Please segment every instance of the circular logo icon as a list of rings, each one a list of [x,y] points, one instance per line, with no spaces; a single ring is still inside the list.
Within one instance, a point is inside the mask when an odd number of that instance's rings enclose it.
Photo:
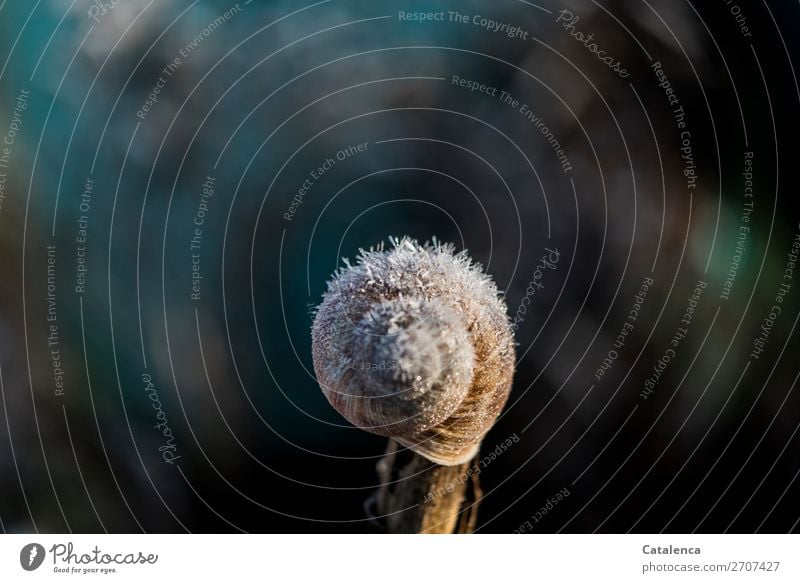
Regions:
[[[42,545],[35,543],[24,545],[20,553],[20,563],[23,569],[27,571],[33,571],[40,567],[44,560],[46,553],[44,548]]]

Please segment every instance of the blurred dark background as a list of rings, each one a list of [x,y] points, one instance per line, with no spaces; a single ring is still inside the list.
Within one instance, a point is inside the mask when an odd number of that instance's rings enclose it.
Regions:
[[[483,445],[486,452],[516,433],[520,441],[482,470],[481,532],[512,532],[529,520],[533,532],[784,532],[798,529],[800,395],[796,390],[799,280],[784,277],[800,219],[794,179],[800,96],[794,63],[800,10],[795,2],[549,1],[320,2],[121,0],[117,3],[6,0],[0,9],[0,136],[6,146],[0,213],[0,407],[0,521],[7,532],[127,532],[218,531],[379,532],[366,518],[363,503],[376,486],[375,465],[387,441],[352,428],[328,405],[315,381],[310,354],[311,311],[342,259],[398,234],[452,242],[485,265],[505,294],[511,318],[527,305],[517,333],[519,363],[509,405]],[[650,394],[642,392],[673,341],[698,281],[706,283],[685,337]],[[399,12],[459,11],[469,22],[404,22]],[[558,249],[561,259],[532,296],[528,285],[545,250]],[[510,94],[519,106],[452,84],[454,74]],[[614,346],[646,278],[654,281],[622,346]],[[653,64],[659,63],[686,117],[681,130]],[[476,16],[521,27],[524,40],[482,28]],[[627,78],[612,71],[586,46],[592,42],[625,66]],[[535,521],[531,518],[565,487],[571,493]],[[752,152],[752,197],[745,197],[745,159]],[[767,342],[758,358],[751,356],[769,313]],[[612,349],[616,357],[602,376],[595,376]],[[579,17],[570,30],[565,24],[563,9]],[[523,115],[522,103],[542,122],[538,126]],[[583,43],[569,32],[595,35]]]

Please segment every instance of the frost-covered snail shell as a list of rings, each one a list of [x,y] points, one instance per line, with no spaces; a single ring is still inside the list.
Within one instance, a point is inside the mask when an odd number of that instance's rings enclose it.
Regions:
[[[505,305],[491,279],[463,253],[455,254],[452,246],[435,243],[423,246],[410,239],[392,240],[393,248],[362,251],[355,266],[348,263],[334,275],[318,309],[312,331],[314,367],[323,392],[334,408],[353,424],[369,432],[390,437],[428,459],[442,465],[455,465],[467,462],[477,453],[481,442],[503,408],[511,388],[516,353]]]

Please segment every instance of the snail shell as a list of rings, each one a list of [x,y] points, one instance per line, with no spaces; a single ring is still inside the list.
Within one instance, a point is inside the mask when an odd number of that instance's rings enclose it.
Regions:
[[[335,409],[358,428],[391,438],[441,466],[466,463],[477,454],[481,441],[503,408],[511,388],[515,361],[514,341],[505,307],[492,280],[463,253],[456,254],[452,246],[435,243],[422,246],[412,239],[392,240],[393,248],[362,251],[355,266],[348,263],[334,275],[318,309],[312,331],[312,347],[315,372],[325,396]]]

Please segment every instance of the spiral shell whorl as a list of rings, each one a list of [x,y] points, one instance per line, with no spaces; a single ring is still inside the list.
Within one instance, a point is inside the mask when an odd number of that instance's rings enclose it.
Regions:
[[[346,419],[364,430],[391,437],[434,462],[444,465],[455,465],[469,460],[477,451],[481,441],[503,407],[510,391],[515,357],[512,336],[504,304],[499,298],[494,283],[464,254],[454,254],[452,247],[437,244],[422,246],[410,239],[393,240],[394,249],[362,252],[356,265],[347,265],[332,278],[313,325],[313,354],[315,371],[326,398]]]

